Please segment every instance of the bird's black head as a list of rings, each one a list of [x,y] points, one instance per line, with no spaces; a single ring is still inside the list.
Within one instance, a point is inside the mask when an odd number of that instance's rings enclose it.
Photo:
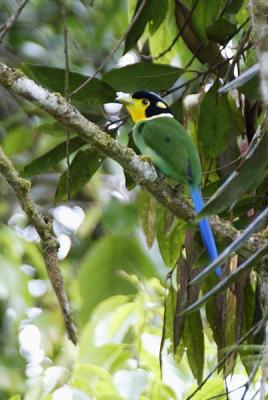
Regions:
[[[162,114],[172,114],[171,110],[170,109],[163,99],[155,93],[154,92],[144,91],[136,91],[132,96],[133,99],[141,100],[142,105],[147,107],[145,109],[145,114],[146,118]]]
[[[165,102],[156,94],[152,92],[146,91],[137,91],[131,96],[122,96],[117,98],[118,101],[125,105],[133,120],[135,122],[159,115],[172,114],[171,110]]]

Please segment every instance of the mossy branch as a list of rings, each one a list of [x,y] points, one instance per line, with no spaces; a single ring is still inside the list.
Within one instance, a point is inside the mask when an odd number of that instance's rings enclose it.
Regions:
[[[68,335],[71,341],[76,345],[76,329],[71,314],[68,299],[65,290],[62,276],[58,266],[58,259],[57,255],[58,243],[53,231],[52,224],[49,218],[42,215],[30,195],[30,191],[31,185],[30,181],[21,178],[9,158],[4,153],[0,146],[0,171],[12,188],[22,208],[27,215],[32,225],[34,226],[40,237],[41,241],[42,250],[49,279],[56,294],[62,311]]]

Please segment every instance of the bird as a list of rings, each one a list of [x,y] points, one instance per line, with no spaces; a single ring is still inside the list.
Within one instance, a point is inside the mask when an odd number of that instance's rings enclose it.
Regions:
[[[131,95],[123,94],[117,96],[116,101],[125,106],[134,123],[133,134],[133,138],[136,145],[142,155],[149,157],[155,167],[166,176],[171,178],[178,183],[188,185],[196,213],[198,213],[203,209],[204,205],[201,189],[201,165],[198,153],[186,130],[174,117],[171,110],[165,101],[154,92],[140,90]],[[213,234],[208,218],[204,218],[199,221],[199,226],[202,240],[211,260],[214,261],[218,256],[218,252]],[[219,278],[221,275],[221,267],[216,265],[215,273]]]

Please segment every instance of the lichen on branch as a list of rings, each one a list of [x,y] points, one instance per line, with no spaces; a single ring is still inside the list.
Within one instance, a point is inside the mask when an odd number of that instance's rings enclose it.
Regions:
[[[32,199],[30,193],[31,184],[28,180],[21,178],[9,158],[6,156],[1,147],[0,148],[0,172],[12,188],[22,208],[27,215],[32,225],[34,226],[40,237],[41,241],[42,250],[49,279],[57,297],[61,308],[65,323],[67,332],[70,339],[75,345],[77,341],[76,336],[76,329],[71,314],[68,298],[64,288],[64,285],[62,276],[58,266],[58,259],[57,255],[58,243],[53,231],[52,224],[49,218],[42,215],[37,206]]]

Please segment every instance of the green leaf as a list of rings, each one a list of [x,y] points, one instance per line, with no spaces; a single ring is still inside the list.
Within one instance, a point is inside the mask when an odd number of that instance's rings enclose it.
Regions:
[[[170,87],[182,74],[182,69],[163,64],[155,64],[144,62],[132,64],[121,68],[116,68],[111,70],[103,75],[102,79],[118,91],[129,92],[134,92],[140,90],[150,90],[159,91]]]
[[[4,137],[2,145],[5,152],[8,156],[11,155],[15,154],[20,153],[30,148],[30,147],[33,143],[35,136],[30,126],[18,126],[14,128],[9,130],[6,136]]]
[[[39,65],[27,64],[26,68],[31,70],[32,74],[40,83],[54,92],[58,92],[64,95],[65,81],[65,70],[60,68],[48,67],[43,65]],[[74,95],[73,98],[76,100],[93,103],[98,102],[102,104],[113,101],[115,99],[116,95],[115,91],[106,83],[102,80],[95,78],[93,78],[88,85],[87,85]],[[88,76],[74,72],[70,72],[70,91],[74,90],[84,82],[88,77]]]
[[[106,206],[103,211],[103,221],[104,225],[110,229],[114,233],[128,233],[132,231],[137,227],[138,223],[137,209],[135,204],[131,203],[123,203],[113,198]]]
[[[172,113],[175,118],[176,119],[182,124],[183,124],[184,118],[183,106],[183,102],[182,97],[179,97],[178,99],[173,102],[171,106],[169,106],[170,109]]]
[[[225,9],[225,13],[235,14],[239,13],[238,12],[241,8],[243,6],[244,0],[230,0],[228,5]]]
[[[225,341],[224,335],[222,334],[225,324],[225,318],[224,313],[225,307],[225,303],[224,299],[220,298],[217,295],[217,298],[210,299],[206,304],[206,316],[213,334],[213,338],[217,345],[218,354],[220,354],[223,347],[225,347],[224,343]],[[203,295],[204,295],[216,286],[218,282],[218,279],[215,274],[210,274],[202,283],[202,287],[201,287]]]
[[[242,194],[249,190],[253,191],[256,189],[265,175],[268,163],[268,159],[267,155],[268,151],[268,131],[264,130],[261,136],[255,134],[255,146],[252,142],[251,147],[244,160],[237,169],[227,179],[224,183],[214,194],[206,204],[199,216],[203,216],[211,214],[217,214],[231,206],[240,198]]]
[[[215,157],[223,152],[227,145],[232,123],[232,112],[226,95],[221,96],[218,92],[219,83],[215,81],[215,83],[206,94],[201,104],[198,128],[198,136],[203,150],[206,157],[210,158]]]
[[[207,26],[211,24],[216,18],[218,14],[221,4],[221,0],[213,0],[213,2],[210,0],[201,0],[197,5],[195,9],[191,18],[191,22],[193,25],[199,37],[205,45],[208,41],[207,39],[206,30]],[[189,7],[189,11],[192,7],[192,5]],[[193,5],[195,3],[191,1]]]
[[[268,216],[268,206],[263,211],[258,214],[254,220],[230,245],[221,253],[217,259],[210,263],[211,264],[207,267],[193,279],[191,283],[197,282],[201,280],[213,270],[217,265],[221,265],[225,260],[228,257],[235,251],[248,239],[250,235],[258,229],[258,228]],[[261,248],[258,252],[252,255],[251,258],[258,255],[256,254],[262,250]]]
[[[46,134],[51,136],[58,137],[66,136],[66,128],[51,117],[50,119],[49,117],[45,119],[42,118],[41,122],[35,128],[35,132],[42,134]]]
[[[168,339],[171,341],[172,346],[170,350],[174,353],[174,318],[176,306],[176,300],[177,294],[175,290],[171,281],[170,282],[169,289],[165,299],[164,310],[164,317],[162,335],[161,341],[160,354],[163,350],[163,347],[165,343],[165,340]]]
[[[152,195],[146,191],[141,191],[139,195],[138,202],[138,207],[139,217],[143,231],[146,237],[146,241],[149,248],[152,246],[156,236],[156,201]]]
[[[21,395],[17,394],[18,395],[15,395],[9,398],[8,400],[21,400]]]
[[[20,172],[22,176],[27,177],[35,176],[36,175],[47,172],[54,166],[60,162],[60,161],[66,157],[66,140],[53,148],[46,153],[30,162],[29,164],[25,166],[23,170]],[[79,137],[74,137],[76,138],[71,139],[69,143],[69,153],[71,154],[86,143]]]
[[[72,381],[72,386],[84,390],[89,394],[95,394],[99,399],[99,395],[103,395],[108,394],[116,396],[118,394],[114,386],[112,377],[105,369],[95,365],[87,363],[88,364],[77,364],[74,370]]]
[[[105,366],[105,369],[114,372],[118,369],[122,367],[124,363],[127,359],[131,358],[131,353],[126,344],[110,343],[97,347],[89,346],[89,341],[87,340],[84,347],[80,349],[80,361],[84,362],[88,362],[95,365],[101,366]]]
[[[203,375],[204,363],[204,343],[203,326],[199,310],[198,312],[187,315],[184,322],[183,341],[186,348],[187,357],[193,374],[198,383],[200,384],[202,380]]]
[[[223,398],[222,394],[225,393],[225,388],[223,379],[219,378],[210,378],[202,388],[199,388],[193,398],[195,400],[200,400],[218,398]],[[198,385],[194,385],[190,390],[188,394],[189,396],[194,392]]]
[[[152,389],[150,395],[150,399],[155,400],[172,400],[172,399],[176,400],[177,397],[176,396],[172,389],[168,386],[164,384],[163,383],[162,381],[155,378],[152,382]]]
[[[232,290],[227,290],[226,312],[224,336],[225,336],[225,344],[226,348],[231,348],[236,341],[236,331],[237,309],[237,302],[236,297]],[[233,351],[226,360],[225,365],[224,375],[227,376],[234,373],[235,363],[237,356],[237,351]]]
[[[111,322],[111,317],[113,314],[114,310],[120,308],[123,304],[128,304],[130,300],[130,296],[122,295],[114,295],[116,296],[111,296],[102,301],[96,306],[94,310],[90,316],[89,320],[86,324],[82,330],[81,335],[79,347],[79,362],[83,363],[88,362],[93,363],[92,360],[95,343],[97,332],[97,328],[100,322],[107,319]],[[110,335],[109,338],[107,336],[107,342],[110,343],[114,342],[114,338]],[[107,360],[107,364],[109,365],[109,360]]]
[[[180,254],[181,248],[184,241],[185,227],[186,225],[183,221],[179,220],[169,211],[165,208],[160,206],[159,205],[157,215],[157,238],[160,251],[162,256],[165,263],[168,267],[173,267],[178,258]]]
[[[202,64],[208,64],[215,67],[215,58],[219,63],[218,72],[221,77],[225,77],[227,70],[227,66],[222,55],[219,52],[217,43],[211,41],[207,41],[205,28],[209,24],[217,17],[217,10],[219,3],[217,0],[212,2],[209,0],[205,0],[201,2],[196,2],[193,4],[198,4],[200,11],[197,15],[195,11],[191,16],[192,0],[184,0],[184,3],[188,3],[186,7],[180,0],[176,0],[175,5],[175,14],[178,30],[182,32],[181,35],[186,45]]]
[[[85,150],[82,149],[78,151],[73,160],[70,166],[69,171],[70,197],[74,198],[81,188],[88,182],[98,169],[101,165],[104,158],[97,150],[92,148],[89,148]],[[55,197],[55,202],[64,201],[68,201],[67,184],[67,171],[65,171],[60,177],[57,187]]]
[[[247,279],[244,290],[244,299],[242,311],[242,326],[240,336],[244,336],[251,328],[254,324],[254,316],[255,312],[256,298],[252,285],[251,280]],[[253,344],[252,336],[249,336],[244,343],[246,346],[238,349],[241,360],[249,376],[252,371],[253,367],[252,362],[253,361],[249,359],[250,355],[252,357],[257,356],[254,350],[251,345]],[[238,300],[239,302],[239,297]]]
[[[136,292],[136,287],[122,276],[118,271],[122,270],[129,274],[137,275],[141,279],[144,277],[153,277],[157,276],[157,272],[154,266],[143,252],[139,244],[134,237],[120,236],[122,235],[105,237],[92,246],[86,255],[81,264],[78,278],[82,301],[81,313],[81,317],[84,322],[87,321],[89,314],[98,303],[110,296],[118,294],[128,294]]]
[[[260,79],[259,75],[256,75],[249,80],[240,87],[240,91],[248,98],[246,99],[252,100],[250,101],[260,100],[263,98],[262,97],[260,89]]]
[[[230,275],[221,280],[221,281],[203,296],[198,300],[185,309],[182,313],[183,315],[194,311],[200,308],[204,304],[213,296],[219,293],[229,286],[238,279],[238,277],[250,269],[252,265],[256,265],[260,258],[267,254],[268,249],[268,245],[265,245],[262,247],[248,258]],[[204,275],[207,275],[218,263],[218,259],[223,258],[227,253],[230,254],[229,248],[228,247],[217,260],[214,266],[214,262],[210,264],[211,265],[205,269],[207,270],[198,275],[196,281],[199,281],[204,278]]]
[[[211,40],[219,43],[223,45],[225,45],[236,32],[238,27],[234,24],[223,18],[220,18],[216,20],[206,28],[206,32],[209,40]]]
[[[125,41],[124,54],[133,48],[143,33],[147,24],[150,23],[150,33],[153,34],[158,28],[161,24],[165,17],[168,7],[168,1],[164,0],[147,0],[142,9],[138,17],[134,23],[130,22],[131,28],[127,34]],[[143,2],[143,0],[138,0],[134,13],[132,21],[135,17]]]
[[[153,17],[149,24],[149,26],[150,34],[153,35],[157,30],[165,19],[168,9],[168,0],[151,0],[154,12],[153,13]]]

